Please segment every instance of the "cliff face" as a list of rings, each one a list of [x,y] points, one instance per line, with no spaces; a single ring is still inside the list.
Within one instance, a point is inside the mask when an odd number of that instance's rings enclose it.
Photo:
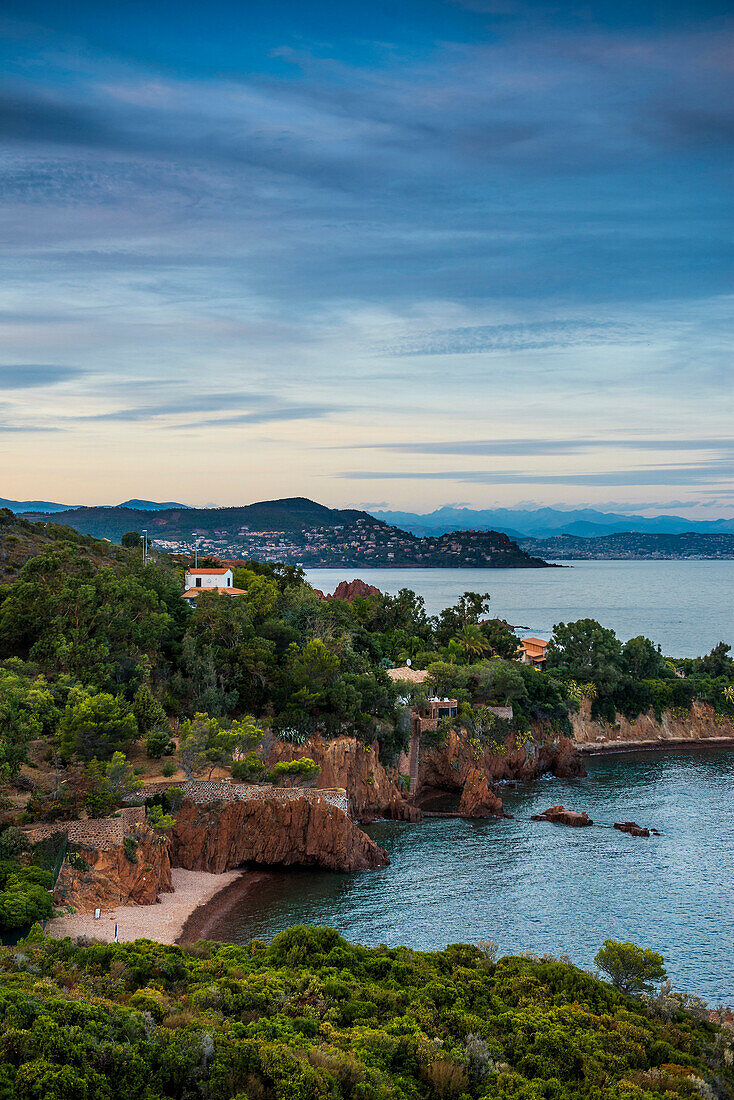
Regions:
[[[169,853],[170,841],[164,836],[156,833],[145,824],[136,829],[137,846],[134,862],[128,858],[123,845],[102,849],[81,847],[80,854],[89,866],[89,870],[80,870],[72,866],[65,860],[58,878],[54,892],[55,905],[71,906],[83,912],[90,912],[97,908],[107,909],[126,904],[150,905],[157,901],[159,892],[172,892],[171,867]]]
[[[292,760],[307,757],[314,759],[321,769],[315,785],[322,789],[340,787],[346,789],[353,815],[358,818],[381,817],[402,820],[418,820],[421,813],[408,803],[397,784],[398,774],[397,769],[387,768],[380,762],[378,746],[368,747],[350,737],[341,737],[327,741],[316,735],[303,747],[277,741],[268,748],[267,759],[270,766],[280,760]]]
[[[591,706],[588,700],[583,700],[579,713],[572,717],[574,744],[582,751],[588,752],[613,747],[620,748],[672,743],[694,743],[734,738],[734,723],[717,715],[708,704],[694,703],[690,713],[681,716],[665,711],[658,722],[653,710],[631,721],[621,716],[614,725],[591,718]]]
[[[262,865],[309,866],[347,872],[372,869],[389,864],[388,856],[340,810],[327,804],[299,798],[287,801],[216,802],[199,806],[186,799],[178,812],[171,838],[171,858],[173,865],[187,869],[220,873],[249,862]]]
[[[513,736],[506,737],[504,754],[491,753],[489,749],[477,750],[464,734],[451,731],[445,743],[432,748],[421,748],[416,799],[421,803],[437,793],[460,792],[477,784],[476,774],[484,778],[489,785],[504,780],[530,780],[547,771],[558,776],[569,777],[584,774],[583,763],[568,738],[560,738],[552,743],[542,744],[534,750],[523,747],[518,749]],[[467,792],[466,804],[471,805],[471,795]]]

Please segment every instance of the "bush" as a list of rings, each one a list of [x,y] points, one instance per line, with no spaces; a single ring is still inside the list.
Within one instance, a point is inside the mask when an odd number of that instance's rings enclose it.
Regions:
[[[138,842],[133,836],[126,836],[123,840],[123,847],[125,855],[128,861],[134,864],[138,863]]]
[[[15,859],[22,853],[30,850],[31,846],[30,842],[27,837],[20,828],[13,826],[9,826],[0,836],[0,859]]]
[[[170,761],[166,761],[163,765],[161,769],[161,774],[166,778],[171,778],[175,774],[178,769],[174,763]]]

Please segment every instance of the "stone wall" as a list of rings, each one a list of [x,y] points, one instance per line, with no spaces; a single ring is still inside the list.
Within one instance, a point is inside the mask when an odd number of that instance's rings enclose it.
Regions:
[[[117,816],[106,818],[66,821],[28,826],[22,829],[32,845],[59,833],[66,834],[70,842],[98,849],[109,849],[120,845],[128,831],[135,826],[145,822],[145,807],[131,806],[121,810]]]
[[[220,801],[266,801],[286,802],[303,798],[315,803],[325,803],[340,809],[349,816],[349,804],[346,790],[341,788],[320,789],[304,788],[284,788],[267,785],[254,785],[238,783],[228,780],[191,780],[180,784],[163,783],[147,784],[143,790],[130,797],[137,798],[146,798],[166,791],[174,785],[182,790],[187,798],[196,804],[203,804]]]

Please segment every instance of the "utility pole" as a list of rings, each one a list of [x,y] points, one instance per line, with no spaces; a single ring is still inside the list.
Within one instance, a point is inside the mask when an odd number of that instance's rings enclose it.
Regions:
[[[194,565],[195,571],[198,567],[198,544],[199,538],[197,535],[195,538],[195,560]]]
[[[147,565],[147,529],[143,529],[143,566]]]

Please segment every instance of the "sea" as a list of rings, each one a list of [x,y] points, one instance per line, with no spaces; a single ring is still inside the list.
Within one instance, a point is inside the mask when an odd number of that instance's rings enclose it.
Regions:
[[[306,870],[269,873],[207,932],[209,938],[242,944],[255,937],[268,941],[280,930],[296,923],[332,926],[353,943],[435,949],[459,942],[495,941],[501,953],[567,954],[575,964],[593,970],[593,956],[607,937],[653,948],[663,953],[673,987],[700,996],[711,1005],[734,1004],[734,750],[695,748],[589,757],[586,778],[570,780],[548,778],[500,791],[506,810],[516,816],[511,820],[426,819],[418,824],[381,821],[365,829],[387,851],[392,863],[385,869],[352,875]],[[586,828],[572,828],[528,820],[532,814],[559,803],[588,812],[596,825]],[[613,829],[611,823],[622,818],[656,828],[662,835],[638,839]]]
[[[537,569],[308,569],[308,582],[325,592],[332,592],[341,580],[361,579],[390,594],[409,587],[424,598],[427,611],[433,615],[455,602],[465,590],[490,593],[490,616],[507,620],[522,637],[533,635],[549,639],[554,624],[589,617],[614,630],[623,641],[642,633],[660,645],[667,656],[690,657],[706,653],[722,640],[734,647],[734,560],[633,561],[587,560],[559,563],[563,568]]]
[[[528,784],[505,787],[501,793],[511,820],[427,819],[418,824],[382,821],[366,829],[390,855],[390,867],[353,876],[305,870],[267,873],[208,933],[212,938],[239,943],[255,938],[267,939],[294,922],[333,926],[352,942],[435,949],[457,942],[496,941],[501,954],[527,951],[569,956],[577,965],[593,970],[593,957],[607,936],[662,951],[674,988],[698,995],[711,1005],[734,1004],[734,749],[693,746],[587,757],[585,779],[544,778]],[[307,579],[325,592],[355,575],[389,593],[408,586],[424,597],[428,612],[435,614],[468,590],[490,592],[492,613],[509,621],[522,633],[549,637],[554,623],[592,616],[624,639],[644,633],[674,656],[696,656],[723,640],[734,644],[734,561],[667,561],[651,562],[582,561],[560,570],[310,570]],[[589,813],[595,825],[577,829],[530,821],[531,815],[557,803]],[[657,830],[661,835],[637,839],[611,828],[615,820],[632,820]]]

